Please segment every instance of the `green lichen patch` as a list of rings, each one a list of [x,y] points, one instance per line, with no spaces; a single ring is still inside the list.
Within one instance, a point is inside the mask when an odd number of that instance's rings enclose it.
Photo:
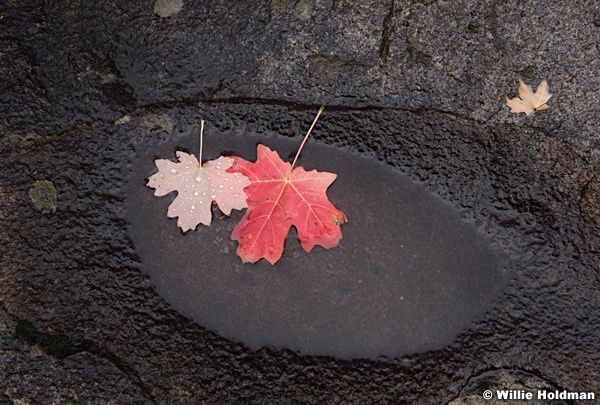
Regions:
[[[275,15],[280,14],[285,12],[286,2],[285,0],[271,0],[270,7],[270,9],[271,15]]]
[[[312,17],[313,7],[313,6],[310,1],[306,0],[300,0],[296,5],[294,10],[294,14],[299,20],[303,21],[307,21]]]
[[[157,0],[154,5],[154,10],[153,8],[154,13],[163,18],[169,17],[174,15],[178,13],[182,10],[183,6],[183,0]]]
[[[168,115],[160,113],[149,113],[140,119],[139,124],[140,127],[145,128],[153,132],[158,132],[171,133],[173,129],[173,121]]]
[[[52,182],[47,180],[42,180],[40,181],[35,181],[29,191],[29,198],[38,210],[42,211],[42,213],[47,214],[56,212],[57,206],[57,192]]]

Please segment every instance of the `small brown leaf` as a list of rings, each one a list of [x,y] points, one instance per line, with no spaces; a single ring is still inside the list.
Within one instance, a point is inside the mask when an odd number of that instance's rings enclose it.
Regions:
[[[529,116],[535,111],[539,111],[547,109],[549,107],[547,103],[550,98],[551,98],[552,94],[548,92],[548,85],[545,79],[541,81],[537,88],[535,93],[533,92],[531,87],[519,79],[519,90],[518,88],[519,97],[511,99],[505,96],[506,105],[511,108],[510,113],[518,113],[522,112]]]

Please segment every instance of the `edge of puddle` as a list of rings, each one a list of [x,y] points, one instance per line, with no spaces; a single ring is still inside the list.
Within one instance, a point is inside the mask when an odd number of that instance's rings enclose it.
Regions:
[[[459,334],[474,327],[476,323],[498,298],[509,279],[510,268],[513,264],[503,253],[500,247],[491,242],[490,236],[483,234],[480,230],[476,232],[488,246],[488,253],[497,264],[498,269],[494,285],[486,285],[487,290],[496,286],[496,291],[481,296],[480,300],[486,303],[471,312],[468,321],[461,321],[455,316],[452,322],[447,322],[442,329],[447,329],[445,333],[433,333],[434,328],[424,320],[435,319],[435,315],[427,311],[418,310],[418,306],[414,306],[415,318],[411,322],[412,328],[422,330],[421,334],[412,335],[410,339],[405,334],[404,339],[397,339],[394,343],[397,347],[388,346],[386,350],[381,349],[381,344],[370,344],[371,350],[356,350],[361,345],[354,340],[348,338],[352,333],[352,328],[348,328],[342,333],[327,339],[329,343],[325,344],[325,349],[319,348],[319,344],[314,342],[315,336],[304,335],[304,341],[292,338],[284,332],[281,325],[289,322],[285,316],[279,316],[279,326],[266,334],[274,338],[265,340],[264,328],[273,327],[273,322],[263,319],[256,322],[258,326],[254,327],[245,326],[252,331],[239,334],[233,324],[241,319],[254,315],[257,309],[253,308],[244,314],[236,311],[235,301],[229,300],[223,301],[211,291],[210,299],[204,301],[200,306],[209,306],[213,316],[213,320],[207,320],[206,315],[199,315],[199,311],[195,309],[198,292],[185,289],[196,282],[191,275],[192,270],[187,270],[182,279],[167,273],[157,267],[166,267],[165,262],[157,266],[155,262],[160,260],[153,256],[153,270],[148,273],[162,295],[181,313],[194,319],[201,325],[213,330],[230,339],[239,341],[256,350],[264,346],[271,346],[291,349],[307,355],[331,355],[341,358],[364,358],[397,357],[404,354],[422,352],[441,348],[453,342]],[[156,171],[153,161],[158,157],[165,159],[175,160],[175,150],[184,150],[192,153],[198,143],[193,134],[198,133],[198,126],[184,114],[176,119],[176,123],[186,122],[188,127],[180,129],[175,139],[154,140],[149,144],[144,144],[143,148],[151,147],[158,141],[157,149],[150,151],[147,148],[143,158],[147,162],[143,165],[145,174],[137,176],[146,178]],[[228,131],[232,137],[239,137],[241,143],[251,143],[255,145],[260,142],[278,151],[285,160],[287,154],[293,155],[301,140],[300,136],[292,139],[274,134],[267,135],[245,130],[240,131],[233,127]],[[332,145],[324,144],[320,141],[312,140],[307,144],[298,164],[308,170],[329,171],[336,172],[336,163],[315,154],[320,145],[331,150],[340,148]],[[218,215],[217,210],[213,208],[213,227],[218,230],[212,236],[214,240],[204,239],[203,243],[213,243],[210,249],[218,249],[219,244],[225,246],[221,252],[233,256],[238,243],[226,241],[232,225]],[[203,161],[214,159],[224,152],[230,153],[238,151],[232,149],[230,141],[224,143],[220,131],[207,125],[205,133],[205,154]],[[152,190],[143,190],[148,197],[151,204],[159,205],[160,209],[154,211],[152,218],[163,216],[162,220],[171,234],[168,244],[175,247],[178,243],[175,239],[182,234],[175,224],[176,219],[166,219],[166,208],[174,198],[175,192],[168,198],[162,197],[160,203],[157,197],[151,196]],[[294,240],[296,232],[291,232],[286,241],[286,248],[281,262],[289,264],[302,259],[303,255],[313,255],[316,261],[329,252],[320,252],[318,247],[310,253],[304,252]],[[446,200],[436,193],[431,193],[424,184],[410,180],[419,192],[429,194],[437,204],[455,212],[463,217],[461,220],[465,226],[475,226],[475,220],[464,218],[452,203]],[[362,159],[387,168],[398,175],[410,179],[402,171],[381,162],[376,162],[372,153],[358,152],[348,145],[341,148],[356,159]],[[238,265],[233,265],[230,270],[242,276],[256,288],[256,280],[248,281],[253,279],[252,270],[248,267],[257,265],[243,264],[236,255],[234,259],[238,261]],[[228,320],[215,322],[214,312],[218,310],[210,304],[216,301],[236,314],[230,317],[225,316]],[[340,182],[339,177],[328,191],[328,195],[337,206],[336,197],[339,201],[339,192]],[[241,153],[241,157],[252,160],[257,156],[255,152],[248,152],[248,147],[244,146],[245,152]],[[344,336],[354,342],[354,348],[339,344],[340,338]],[[320,329],[305,318],[303,325],[305,329],[312,330]],[[322,270],[334,274],[333,265],[334,259],[330,258],[330,265]],[[147,249],[144,255],[148,258],[149,252],[157,252],[158,246],[155,241],[152,249]],[[254,297],[250,300],[246,299],[239,305],[253,306],[252,302],[258,298]],[[366,340],[375,341],[374,334],[370,335],[362,333]],[[297,336],[301,332],[297,324],[291,335]],[[344,223],[342,230],[344,234],[352,230]],[[135,180],[136,187],[142,187],[142,178]],[[179,271],[187,265],[180,263],[174,266]],[[199,230],[190,232],[206,232],[206,227],[199,225]],[[180,287],[167,286],[174,281],[178,283],[182,283]],[[190,299],[195,302],[192,306],[185,304],[185,299]],[[180,256],[176,249],[170,253],[170,257]],[[348,216],[352,222],[357,214],[353,213]],[[275,304],[262,302],[263,308]],[[214,280],[205,282],[215,288]],[[240,219],[241,214],[234,213],[232,217]],[[154,235],[161,232],[156,229],[149,233]],[[289,274],[285,277],[297,278],[299,276]],[[342,246],[349,240],[346,236],[346,240],[342,239]],[[232,286],[233,280],[229,280],[226,285]],[[264,267],[264,264],[258,264],[258,269]],[[327,322],[331,325],[333,315]],[[186,243],[187,249],[191,249],[190,244]],[[278,344],[277,335],[282,339]],[[367,329],[374,330],[371,324]],[[337,207],[344,211],[344,206]],[[452,330],[449,337],[447,330]],[[263,275],[262,283],[266,283]],[[412,339],[408,344],[405,340]],[[319,301],[313,295],[313,300]],[[402,320],[396,318],[396,323]],[[295,308],[296,313],[301,309]],[[138,239],[138,247],[140,238],[132,237]],[[279,289],[284,288],[279,284]],[[442,321],[436,320],[441,325]],[[131,225],[129,235],[131,236]],[[439,288],[443,288],[441,283]],[[370,317],[374,317],[373,312]],[[393,333],[388,330],[388,334]]]

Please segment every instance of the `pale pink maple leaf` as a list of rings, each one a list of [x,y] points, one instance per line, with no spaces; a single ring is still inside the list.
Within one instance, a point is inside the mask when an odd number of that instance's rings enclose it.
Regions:
[[[247,177],[239,173],[229,173],[225,171],[232,166],[234,159],[227,157],[220,157],[201,165],[196,157],[185,152],[177,151],[178,162],[174,162],[164,159],[157,159],[155,163],[159,171],[150,177],[147,186],[155,189],[155,196],[162,196],[176,190],[178,195],[168,208],[167,216],[171,218],[178,217],[178,226],[185,232],[196,227],[200,223],[208,226],[212,222],[211,205],[214,200],[224,214],[230,215],[232,209],[240,210],[247,207],[246,201],[247,197],[243,189],[251,183]]]

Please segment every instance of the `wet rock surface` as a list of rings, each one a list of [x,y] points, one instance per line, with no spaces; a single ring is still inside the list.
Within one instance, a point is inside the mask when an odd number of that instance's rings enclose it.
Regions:
[[[307,403],[353,401],[364,403],[444,403],[471,394],[469,383],[490,370],[508,369],[533,374],[554,388],[600,392],[597,364],[600,350],[598,197],[598,10],[593,2],[538,2],[526,8],[509,2],[479,1],[382,2],[372,6],[348,2],[226,1],[204,7],[183,2],[181,10],[168,16],[156,15],[154,2],[61,2],[9,1],[1,6],[0,44],[1,101],[0,122],[0,204],[2,265],[0,275],[0,376],[3,401],[148,403],[241,402]],[[201,116],[222,131],[275,132],[288,137],[303,134],[318,104],[327,104],[314,141],[346,147],[393,165],[448,201],[518,263],[501,295],[478,322],[443,349],[391,359],[342,361],[329,357],[300,356],[290,351],[265,348],[255,351],[216,335],[173,310],[142,272],[139,257],[127,233],[128,220],[124,215],[125,188],[137,147],[153,140],[170,144],[177,135],[192,132]],[[502,97],[515,95],[518,76],[533,83],[547,77],[553,96],[550,109],[528,118],[509,114]],[[56,190],[56,209],[43,214],[30,200],[29,191],[38,181],[50,181]]]

